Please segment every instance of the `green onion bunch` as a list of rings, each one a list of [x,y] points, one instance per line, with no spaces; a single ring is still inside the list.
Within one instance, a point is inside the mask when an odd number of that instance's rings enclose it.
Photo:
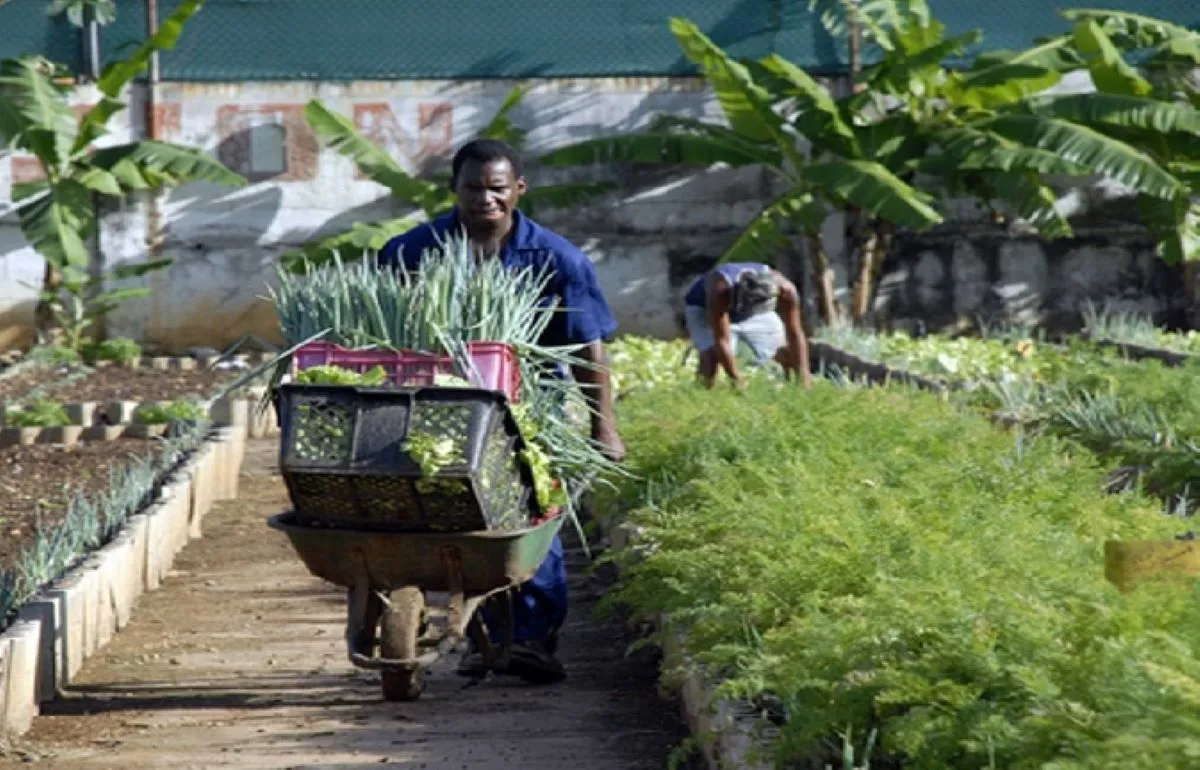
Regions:
[[[567,415],[566,403],[579,397],[576,385],[553,375],[553,370],[587,365],[572,348],[545,346],[538,341],[556,312],[565,312],[543,302],[543,292],[553,276],[549,271],[529,269],[508,270],[497,257],[480,259],[467,239],[450,237],[437,248],[424,253],[418,273],[404,267],[380,268],[370,259],[346,263],[337,258],[300,274],[278,269],[279,286],[271,292],[288,347],[317,338],[352,349],[376,348],[430,352],[452,356],[461,377],[472,379],[467,343],[485,341],[507,343],[515,349],[522,373],[521,412],[536,421],[524,433],[544,448],[554,477],[571,486],[619,470]]]

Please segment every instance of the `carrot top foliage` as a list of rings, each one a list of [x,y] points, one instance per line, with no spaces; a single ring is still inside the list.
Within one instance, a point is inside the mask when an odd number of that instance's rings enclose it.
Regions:
[[[1150,585],[1123,596],[1103,578],[1103,542],[1108,539],[1168,538],[1179,532],[1180,521],[1162,515],[1156,502],[1137,494],[1104,495],[1104,470],[1090,453],[1049,436],[1023,442],[928,395],[895,389],[841,390],[821,382],[810,393],[756,382],[744,394],[658,389],[624,401],[620,417],[636,479],[624,479],[603,503],[642,527],[649,547],[631,556],[617,600],[647,614],[666,613],[672,631],[683,631],[689,654],[721,675],[724,694],[752,700],[766,696],[782,705],[783,727],[774,746],[779,767],[818,767],[837,758],[842,734],[880,736],[876,752],[909,768],[1154,768],[1191,766],[1200,750],[1200,661],[1200,605],[1194,585]]]

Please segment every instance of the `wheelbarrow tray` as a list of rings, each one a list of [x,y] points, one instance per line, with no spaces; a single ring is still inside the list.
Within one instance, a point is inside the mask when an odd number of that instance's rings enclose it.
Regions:
[[[443,552],[456,550],[462,573],[461,591],[465,597],[483,596],[524,582],[531,578],[546,557],[563,521],[560,516],[520,530],[443,533],[415,533],[368,531],[338,528],[304,526],[297,523],[293,511],[270,517],[269,526],[286,534],[301,559],[312,574],[336,585],[353,588],[364,565],[373,588],[389,590],[413,585],[425,591],[452,591]]]

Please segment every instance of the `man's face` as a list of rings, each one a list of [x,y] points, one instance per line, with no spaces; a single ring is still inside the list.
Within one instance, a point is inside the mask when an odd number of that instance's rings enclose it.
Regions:
[[[484,229],[498,229],[511,223],[512,214],[526,189],[525,178],[516,176],[508,159],[499,159],[482,163],[470,160],[464,163],[454,181],[454,190],[459,202],[459,208],[468,226]]]

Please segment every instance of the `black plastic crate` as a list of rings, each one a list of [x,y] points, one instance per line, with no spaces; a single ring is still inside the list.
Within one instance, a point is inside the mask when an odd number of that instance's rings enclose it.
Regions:
[[[280,467],[299,522],[310,525],[398,531],[448,532],[517,529],[541,514],[533,488],[533,474],[521,454],[525,446],[503,393],[467,388],[384,389],[342,386],[285,384],[278,389],[281,424]],[[410,436],[418,433],[452,442],[454,458],[433,477],[427,477],[405,448]]]

